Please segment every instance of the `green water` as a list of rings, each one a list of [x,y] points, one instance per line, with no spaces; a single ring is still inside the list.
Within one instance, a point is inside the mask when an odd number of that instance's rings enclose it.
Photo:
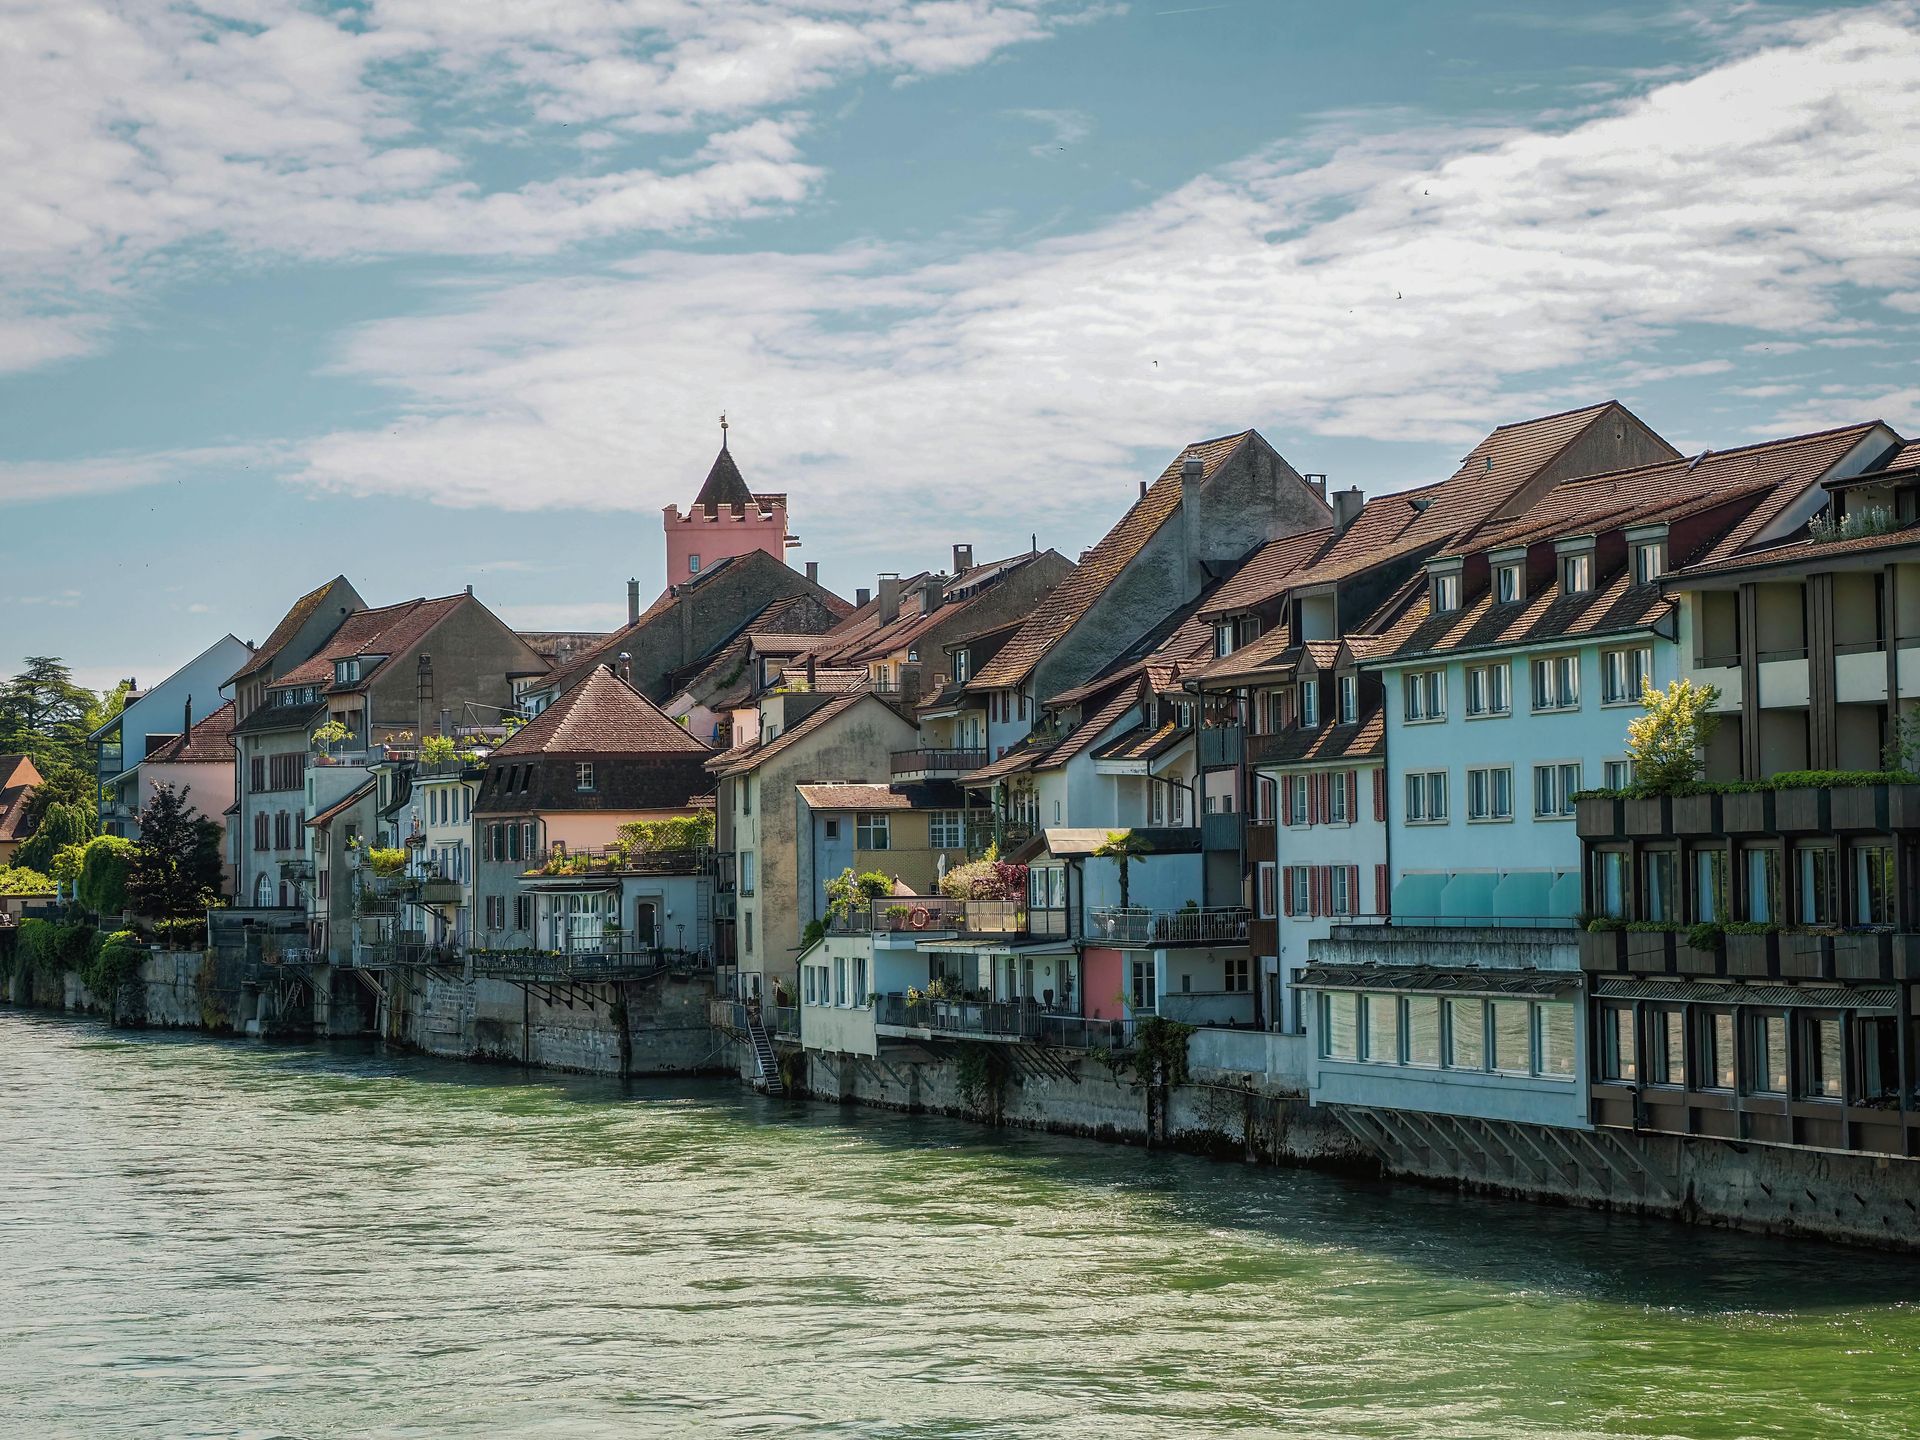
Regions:
[[[0,1011],[0,1436],[1076,1436],[1910,1436],[1920,1432],[1920,1263],[1235,1165],[885,1114],[761,1101],[729,1083],[576,1081],[337,1049],[285,1048],[152,1036]]]

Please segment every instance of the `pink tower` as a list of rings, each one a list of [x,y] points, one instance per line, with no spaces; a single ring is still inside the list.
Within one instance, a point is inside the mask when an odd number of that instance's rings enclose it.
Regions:
[[[682,585],[722,560],[762,551],[785,563],[785,547],[793,542],[787,531],[787,495],[752,493],[726,447],[726,421],[722,418],[722,447],[693,503],[683,515],[675,504],[664,507],[668,587]]]

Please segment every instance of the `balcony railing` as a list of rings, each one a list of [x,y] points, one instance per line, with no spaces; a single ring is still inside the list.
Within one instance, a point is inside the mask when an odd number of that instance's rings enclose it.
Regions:
[[[896,776],[911,774],[963,774],[982,767],[989,762],[985,749],[917,749],[892,753],[891,772]]]
[[[939,896],[891,896],[874,900],[866,910],[857,910],[843,919],[836,919],[829,928],[835,933],[961,934],[975,936],[1019,936],[1028,933],[1027,908],[1024,901],[962,900]]]
[[[1224,851],[1237,850],[1242,848],[1245,818],[1242,813],[1235,811],[1223,812],[1209,812],[1201,815],[1201,836],[1203,849],[1210,851]]]
[[[1250,911],[1243,907],[1158,911],[1144,908],[1094,907],[1088,911],[1088,940],[1131,946],[1245,944]]]
[[[737,919],[737,896],[734,891],[729,890],[716,893],[713,900],[713,916],[717,921],[732,922]]]
[[[691,973],[711,969],[710,963],[697,956],[658,948],[630,950],[528,951],[469,951],[469,957],[475,977],[561,981],[583,981],[638,978],[668,971]]]
[[[1040,1043],[1062,1049],[1118,1051],[1130,1048],[1133,1042],[1135,1022],[1131,1019],[1096,1019],[1074,1016],[1048,1014],[1041,1017]]]
[[[645,850],[617,847],[600,848],[555,846],[532,857],[522,878],[564,878],[570,876],[625,874],[689,875],[705,873],[711,868],[712,852],[706,847],[663,850]]]
[[[1199,732],[1198,755],[1201,768],[1223,768],[1240,764],[1244,756],[1245,740],[1244,726],[1236,725],[1204,727]]]
[[[1039,1039],[1045,1014],[1041,1006],[1031,1001],[964,1001],[921,999],[911,1000],[903,994],[890,994],[879,997],[875,1024],[884,1027],[926,1031],[939,1034]]]
[[[1179,992],[1160,995],[1156,1011],[1159,1016],[1182,1023],[1201,1026],[1239,1028],[1254,1024],[1254,998],[1251,991],[1229,991],[1225,992]]]

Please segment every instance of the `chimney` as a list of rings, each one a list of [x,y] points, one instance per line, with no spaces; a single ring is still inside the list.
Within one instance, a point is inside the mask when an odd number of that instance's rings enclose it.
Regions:
[[[810,651],[806,658],[806,683],[809,693],[815,692],[817,683],[816,656]]]
[[[1201,459],[1194,457],[1188,457],[1181,462],[1180,475],[1183,483],[1197,483],[1204,477],[1204,465]],[[1145,493],[1145,482],[1143,481],[1143,493]]]
[[[631,661],[631,656],[630,652],[623,651],[618,653],[615,671],[617,677],[630,686],[632,682]]]
[[[182,735],[184,736],[191,731],[193,723],[191,694],[189,694],[184,702],[183,711]]]
[[[805,566],[805,574],[807,581],[811,584],[817,585],[819,566],[818,561],[806,561]]]
[[[631,578],[628,583],[627,591],[629,616],[628,621],[629,626],[637,623],[640,613],[639,586],[637,578]]]
[[[1332,494],[1331,501],[1335,534],[1344,533],[1361,511],[1364,504],[1364,494],[1359,488],[1350,487]]]
[[[1327,499],[1327,475],[1323,473],[1307,473],[1300,476],[1312,492],[1325,503]]]
[[[953,563],[953,574],[957,578],[973,566],[973,549],[971,544],[956,544],[952,547]]]
[[[922,583],[922,615],[931,614],[942,605],[944,585],[940,576],[929,575]]]
[[[873,594],[867,587],[858,587],[855,592],[855,602],[856,608],[865,608],[870,602]]]
[[[1149,486],[1147,480],[1143,479],[1139,481],[1139,498],[1143,500],[1146,498]]]
[[[898,616],[901,591],[901,581],[897,573],[880,574],[877,579],[877,619],[881,625],[891,624]]]

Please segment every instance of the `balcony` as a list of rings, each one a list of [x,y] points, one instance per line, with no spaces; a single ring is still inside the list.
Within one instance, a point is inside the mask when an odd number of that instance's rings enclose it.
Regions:
[[[1237,851],[1243,847],[1244,833],[1244,816],[1239,811],[1224,812],[1206,812],[1201,817],[1201,839],[1203,851]]]
[[[713,902],[713,918],[718,921],[733,922],[737,920],[737,894],[729,889],[715,894]]]
[[[1127,947],[1149,947],[1215,945],[1245,945],[1251,911],[1244,907],[1192,908],[1173,911],[1159,911],[1138,907],[1093,907],[1088,913],[1088,941]]]
[[[470,951],[469,956],[475,978],[563,982],[572,981],[586,982],[642,978],[669,971],[691,973],[711,968],[699,959],[655,948],[634,950],[524,951]]]
[[[1181,1023],[1211,1028],[1245,1028],[1254,1024],[1254,996],[1249,991],[1179,992],[1160,995],[1156,1011],[1160,1017]]]
[[[1204,770],[1238,766],[1243,761],[1245,750],[1245,727],[1238,725],[1203,727],[1198,733],[1198,763]]]
[[[1037,1003],[1021,1000],[995,1002],[912,999],[898,993],[879,997],[875,1023],[881,1033],[902,1034],[906,1032],[936,1036],[948,1035],[1011,1040],[1036,1040],[1041,1036],[1044,1011]]]
[[[707,846],[665,850],[642,850],[629,847],[569,847],[561,845],[531,857],[529,868],[522,874],[522,879],[582,877],[628,874],[665,875],[694,875],[707,873],[711,866],[712,852]]]
[[[868,908],[835,920],[829,928],[835,934],[859,933],[942,936],[953,935],[984,938],[1025,936],[1028,932],[1028,916],[1025,901],[961,900],[938,896],[892,896],[873,900]]]
[[[917,749],[892,753],[891,770],[895,780],[920,780],[957,777],[987,765],[989,757],[984,749]]]

